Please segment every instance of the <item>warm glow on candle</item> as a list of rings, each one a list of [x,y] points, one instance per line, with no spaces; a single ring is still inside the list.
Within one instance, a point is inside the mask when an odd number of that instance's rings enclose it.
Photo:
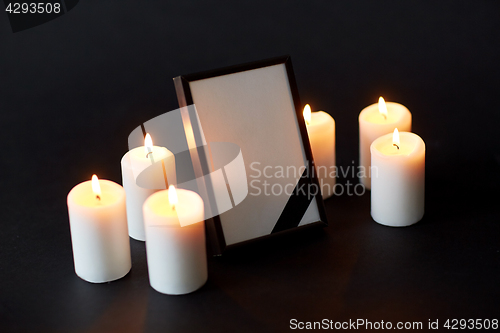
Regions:
[[[100,200],[101,193],[101,189],[98,178],[95,174],[92,177],[91,183],[92,185],[92,189],[94,193],[95,194],[97,199]]]
[[[393,146],[397,147],[398,151],[399,149],[400,143],[400,139],[399,132],[397,128],[396,127],[393,133]]]
[[[144,142],[146,156],[148,156],[149,153],[152,153],[153,145],[152,139],[149,133],[147,133],[145,137],[145,144]]]
[[[169,202],[172,206],[173,209],[175,209],[175,205],[178,203],[178,199],[176,190],[174,186],[172,185],[170,185],[168,191],[168,198]]]
[[[378,105],[379,113],[383,115],[386,120],[387,117],[387,109],[385,101],[383,98],[384,97],[379,97]]]
[[[306,124],[309,125],[311,121],[311,109],[309,104],[306,104],[303,111],[303,114]]]

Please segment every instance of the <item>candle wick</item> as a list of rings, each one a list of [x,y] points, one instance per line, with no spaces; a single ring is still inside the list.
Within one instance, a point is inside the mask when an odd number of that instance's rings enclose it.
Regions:
[[[96,195],[96,199],[100,201],[101,199],[102,198],[98,195]]]
[[[396,146],[398,150],[400,149],[398,145],[395,143],[393,143],[393,146]]]
[[[172,205],[172,210],[175,211],[175,205]]]
[[[148,158],[149,154],[152,154],[152,151],[151,151],[146,154],[146,158]]]
[[[385,120],[387,120],[387,115],[386,114],[382,114]],[[399,148],[398,147],[398,149],[399,149]]]

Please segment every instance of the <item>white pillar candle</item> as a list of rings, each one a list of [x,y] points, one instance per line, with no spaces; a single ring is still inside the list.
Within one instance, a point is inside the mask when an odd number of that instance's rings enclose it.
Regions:
[[[311,112],[311,107],[307,104],[303,112],[315,165],[323,199],[328,198],[333,195],[336,178],[331,176],[336,175],[335,168],[335,121],[329,114],[323,111],[315,112]]]
[[[199,195],[192,191],[175,188],[171,185],[169,190],[158,191],[147,199],[143,207],[146,232],[146,246],[149,277],[151,286],[160,293],[175,295],[190,293],[204,285],[207,279],[207,264],[205,243],[204,210],[203,201]]]
[[[67,198],[75,271],[80,278],[89,282],[98,283],[106,282],[118,279],[126,275],[131,270],[131,258],[126,216],[125,199],[125,191],[120,185],[108,180],[100,180],[94,175],[91,181],[87,181],[77,185],[69,193]]]
[[[157,146],[153,146],[151,138],[147,133],[145,141],[145,146],[135,148],[127,152],[123,157],[121,161],[122,177],[123,186],[127,195],[127,215],[129,234],[132,238],[142,241],[146,240],[143,220],[142,207],[146,199],[152,194],[163,188],[167,188],[164,178],[166,176],[170,184],[175,183],[176,174],[175,167],[175,160],[173,154],[166,148]],[[150,183],[156,183],[164,186],[155,188],[143,188],[137,184],[137,178],[146,168],[150,167],[154,163],[163,163],[164,173],[162,172],[153,176],[159,176],[161,179],[150,181]]]
[[[396,128],[394,133],[385,135],[375,140],[371,146],[371,162],[373,170],[372,177],[371,202],[371,216],[378,223],[389,226],[407,226],[415,223],[422,219],[424,212],[425,163],[425,143],[417,134],[406,132],[399,133]]]
[[[391,133],[396,127],[403,131],[411,132],[412,116],[409,110],[404,106],[400,104],[392,102],[385,103],[384,99],[380,96],[379,103],[373,104],[363,109],[359,115],[359,167],[358,174],[361,182],[367,189],[371,188],[370,176],[371,172],[370,167],[370,145],[374,140],[383,135]]]

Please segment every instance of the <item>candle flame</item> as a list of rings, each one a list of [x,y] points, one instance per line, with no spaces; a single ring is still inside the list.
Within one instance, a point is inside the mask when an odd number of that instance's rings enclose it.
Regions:
[[[92,185],[92,189],[97,198],[100,200],[101,193],[101,189],[99,181],[97,176],[94,174],[92,177],[91,183]]]
[[[175,206],[178,202],[178,198],[176,190],[174,186],[172,185],[170,185],[168,189],[168,196],[169,202],[175,209]]]
[[[146,156],[150,153],[151,153],[153,148],[153,144],[152,139],[149,133],[147,133],[145,137],[145,141],[144,143]]]
[[[397,147],[398,151],[399,149],[400,143],[400,139],[399,132],[397,128],[396,127],[393,133],[393,146]]]
[[[378,106],[379,112],[385,117],[383,118],[387,118],[387,114],[388,114],[386,105],[385,101],[383,97],[379,97]]]
[[[306,104],[303,111],[303,114],[306,124],[309,125],[311,121],[311,109],[309,104]]]

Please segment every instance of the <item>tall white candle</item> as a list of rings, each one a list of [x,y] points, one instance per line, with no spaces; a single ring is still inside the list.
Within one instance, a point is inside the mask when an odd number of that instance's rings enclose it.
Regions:
[[[333,195],[336,178],[331,176],[336,175],[335,168],[335,121],[329,114],[323,111],[316,112],[312,112],[308,103],[305,107],[303,112],[315,165],[323,199],[328,198]]]
[[[387,134],[375,140],[371,146],[371,163],[374,170],[372,174],[371,205],[371,216],[378,223],[389,226],[407,226],[415,223],[422,219],[424,212],[425,180],[425,143],[417,134],[406,132],[399,133],[396,128],[393,134]]]
[[[370,173],[371,175],[370,164],[370,145],[374,140],[383,135],[391,133],[396,127],[403,131],[411,132],[412,116],[409,110],[404,106],[400,104],[392,102],[385,102],[381,96],[378,103],[373,104],[363,109],[359,115],[359,164],[360,168],[358,173],[362,184],[368,189],[371,189]]]
[[[79,277],[89,282],[98,283],[106,282],[118,279],[126,275],[131,270],[131,262],[130,247],[127,226],[125,203],[125,191],[120,185],[108,180],[100,180],[94,175],[91,181],[84,182],[74,187],[69,193],[67,198],[75,271]]]
[[[143,171],[154,163],[163,163],[164,173],[160,172],[157,176],[162,178],[155,181],[165,189],[166,187],[164,176],[168,178],[168,183],[175,183],[176,174],[175,167],[175,160],[173,154],[166,148],[153,145],[150,135],[147,134],[145,140],[145,146],[135,148],[127,152],[121,160],[122,180],[127,196],[127,213],[129,236],[137,240],[145,241],[145,234],[142,207],[146,199],[152,194],[161,189],[161,187],[153,188],[143,188],[137,184],[137,178]]]
[[[204,285],[207,279],[207,264],[205,243],[204,210],[203,201],[199,195],[191,190],[176,189],[172,186],[167,190],[156,192],[147,199],[143,207],[146,230],[146,247],[149,277],[151,286],[160,293],[175,295],[190,293]]]

